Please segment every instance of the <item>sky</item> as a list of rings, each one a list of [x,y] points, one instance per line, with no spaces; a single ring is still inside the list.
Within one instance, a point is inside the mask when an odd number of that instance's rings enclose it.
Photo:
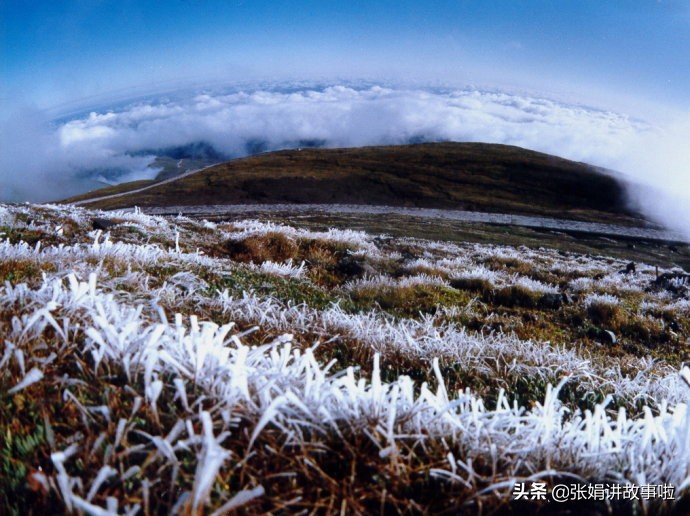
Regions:
[[[385,0],[306,0],[44,1],[0,1],[0,201],[46,200],[94,187],[94,180],[129,180],[156,176],[151,166],[155,149],[206,141],[229,158],[246,154],[249,142],[259,141],[268,149],[297,145],[302,138],[323,141],[329,146],[401,143],[422,139],[444,139],[514,144],[618,170],[637,182],[652,184],[674,195],[690,190],[690,159],[683,150],[690,138],[690,0],[494,0],[389,1]],[[678,213],[658,215],[665,220],[679,219]],[[647,208],[659,211],[657,198]]]
[[[686,0],[628,0],[624,1],[580,0],[503,0],[488,2],[477,0],[438,0],[430,2],[402,0],[275,0],[73,1],[32,1],[10,0],[0,3],[2,103],[6,105],[19,100],[42,109],[90,99],[102,100],[140,90],[148,92],[180,84],[257,79],[365,78],[529,88],[591,102],[616,96],[690,107],[690,3]]]

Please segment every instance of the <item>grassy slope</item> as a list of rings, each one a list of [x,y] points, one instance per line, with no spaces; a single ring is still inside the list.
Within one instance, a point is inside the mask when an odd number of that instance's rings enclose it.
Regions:
[[[159,305],[171,322],[176,312],[223,324],[234,320],[238,334],[259,325],[260,329],[242,336],[244,344],[259,347],[287,331],[295,335],[294,347],[305,351],[319,341],[314,357],[322,365],[336,358],[335,372],[352,365],[363,378],[374,378],[373,353],[381,352],[382,380],[393,383],[401,375],[436,386],[430,359],[440,355],[440,370],[452,397],[467,387],[491,408],[500,389],[530,412],[564,373],[577,376],[557,396],[571,411],[594,410],[607,394],[614,398],[607,408],[612,421],[620,406],[632,417],[641,417],[645,391],[637,385],[660,386],[689,356],[686,343],[690,330],[686,295],[676,298],[651,288],[656,271],[638,263],[639,272],[630,277],[618,273],[629,259],[667,266],[689,258],[687,246],[674,250],[654,244],[568,236],[522,228],[417,221],[404,217],[290,217],[291,223],[317,230],[335,226],[390,233],[393,237],[362,239],[373,246],[364,254],[359,244],[280,228],[224,223],[209,226],[198,221],[113,215],[112,241],[170,249],[178,244],[183,252],[203,251],[209,262],[166,252],[147,260],[131,249],[64,254],[23,250],[19,243],[89,247],[92,213],[63,214],[52,209],[14,207],[0,230],[16,248],[0,268],[0,285],[26,282],[36,290],[43,274],[62,277],[68,260],[83,280],[97,268],[99,286],[125,304]],[[377,419],[362,432],[344,423],[339,434],[306,431],[300,445],[288,442],[278,426],[267,425],[252,443],[257,418],[246,408],[229,404],[240,418],[227,425],[195,383],[187,389],[194,411],[183,411],[167,376],[156,414],[149,403],[133,418],[134,395],[145,396],[141,374],[125,390],[118,360],[95,365],[85,347],[90,319],[73,321],[72,345],[62,349],[48,370],[40,361],[46,341],[57,349],[61,341],[52,327],[6,337],[25,351],[29,366],[46,369],[46,378],[0,401],[1,464],[0,491],[7,494],[0,511],[61,508],[60,493],[30,483],[32,471],[43,471],[54,482],[56,475],[49,453],[64,449],[80,434],[78,453],[67,461],[68,473],[86,483],[75,491],[84,498],[103,464],[122,472],[134,465],[142,470],[125,482],[115,476],[94,492],[93,504],[103,506],[110,495],[121,504],[142,502],[142,478],[151,484],[150,512],[168,512],[182,492],[194,489],[199,444],[174,451],[180,472],[173,482],[170,466],[143,435],[168,436],[178,421],[186,420],[200,433],[199,409],[211,410],[215,434],[229,430],[221,445],[233,454],[215,477],[207,503],[215,508],[241,489],[261,485],[267,492],[245,508],[250,513],[342,508],[350,512],[479,512],[482,507],[513,513],[537,513],[544,506],[510,504],[507,493],[476,496],[481,489],[506,479],[553,467],[599,481],[604,478],[573,461],[564,465],[528,456],[527,467],[504,453],[521,433],[511,431],[498,454],[509,458],[492,464],[486,441],[466,448],[461,439],[433,436],[408,438],[403,423],[396,423],[396,454],[385,458],[380,451],[390,444]],[[613,180],[592,172],[583,165],[511,147],[482,145],[437,144],[416,146],[320,151],[287,151],[238,160],[148,192],[142,204],[240,202],[367,202],[504,211],[625,222],[620,189]],[[408,340],[434,343],[424,355],[397,348],[389,334],[380,341],[320,321],[335,301],[343,310],[342,320],[371,321],[377,332],[409,325]],[[475,470],[471,486],[432,476],[433,469],[448,469],[448,450]],[[305,266],[302,276],[269,273],[259,267],[289,259]],[[0,375],[0,391],[6,394],[23,377],[17,364],[9,362]],[[67,388],[84,407],[106,407],[110,418],[84,417],[62,392]],[[530,280],[550,285],[567,295],[568,301],[553,307]],[[245,308],[245,292],[277,307],[275,321],[265,312]],[[0,310],[0,323],[9,333],[11,317],[31,313],[32,304]],[[462,333],[482,344],[475,348],[439,349]],[[591,381],[570,368],[569,353],[591,366]],[[513,249],[464,243],[456,246],[406,238],[411,236],[449,241],[512,245]],[[300,313],[314,313],[301,327],[281,326],[284,316],[294,325]],[[598,294],[616,296],[614,304],[587,301]],[[219,290],[236,300],[224,307],[217,302]],[[570,508],[584,514],[606,509],[579,505]],[[118,446],[118,421],[129,421]],[[612,509],[632,514],[639,507],[630,505]],[[82,381],[66,388],[62,382],[68,376]],[[618,366],[625,381],[609,380]],[[616,334],[616,343],[606,343],[607,330]],[[433,317],[426,334],[421,331],[427,317]],[[502,434],[489,434],[492,447]],[[607,454],[589,462],[604,464]]]
[[[628,261],[642,262],[661,267],[679,266],[690,273],[690,246],[660,242],[582,234],[568,234],[560,231],[523,227],[461,222],[439,219],[424,219],[419,217],[381,214],[376,216],[349,214],[296,214],[274,213],[261,215],[261,219],[269,220],[282,224],[297,224],[310,230],[323,231],[332,228],[360,230],[372,234],[384,234],[396,237],[409,237],[454,242],[524,246],[535,249],[542,247],[555,250],[590,255],[604,255]],[[239,220],[246,218],[247,214],[237,214],[231,217],[226,214],[218,217],[211,217],[212,220]]]
[[[518,213],[596,221],[633,222],[633,214],[626,209],[623,189],[615,179],[599,173],[587,165],[511,146],[476,143],[435,143],[429,144],[341,149],[310,149],[281,151],[230,161],[204,171],[140,193],[93,203],[91,207],[109,209],[136,205],[143,206],[243,203],[348,203],[428,207]],[[88,194],[93,197],[107,194],[101,190]]]
[[[555,383],[582,358],[591,371],[561,389],[559,398],[570,410],[593,409],[607,394],[613,396],[609,416],[613,420],[620,405],[633,417],[642,417],[643,384],[650,390],[690,357],[685,343],[690,332],[686,295],[671,299],[666,292],[650,289],[655,273],[644,265],[631,277],[617,273],[626,261],[532,249],[447,244],[416,240],[317,234],[248,223],[207,224],[183,218],[150,218],[131,214],[118,216],[110,233],[112,240],[140,247],[93,247],[90,219],[101,214],[24,206],[11,208],[0,230],[9,241],[0,274],[0,294],[9,296],[10,286],[25,282],[35,291],[43,282],[41,273],[61,278],[70,267],[84,280],[96,269],[102,291],[128,306],[139,305],[151,326],[159,320],[153,307],[156,303],[172,322],[175,313],[194,314],[220,324],[237,322],[236,334],[257,326],[261,329],[241,336],[246,345],[259,347],[287,331],[295,335],[294,346],[304,351],[321,342],[313,354],[321,365],[337,358],[334,372],[352,365],[363,378],[372,378],[373,352],[381,353],[381,376],[388,383],[403,375],[436,387],[430,360],[437,355],[446,386],[453,397],[467,387],[491,407],[500,388],[526,408],[545,399],[548,383]],[[77,454],[67,461],[68,473],[86,483],[74,490],[84,498],[103,464],[123,472],[136,465],[142,470],[125,482],[114,476],[94,491],[93,503],[103,507],[109,495],[123,503],[142,503],[142,479],[150,481],[150,513],[170,513],[172,504],[194,485],[199,445],[175,448],[177,476],[146,435],[168,436],[178,421],[187,420],[200,432],[199,409],[209,410],[219,400],[207,396],[196,381],[188,381],[187,393],[194,410],[186,411],[174,394],[169,373],[160,376],[166,383],[155,414],[147,401],[134,418],[134,397],[146,389],[140,371],[128,383],[119,359],[94,363],[85,329],[97,324],[67,301],[51,309],[55,319],[71,327],[66,345],[51,324],[35,324],[29,316],[44,304],[27,302],[23,294],[15,304],[5,303],[0,313],[5,349],[10,341],[23,351],[22,366],[10,359],[0,373],[0,441],[0,493],[0,511],[23,513],[30,507],[54,513],[60,505],[59,493],[29,482],[31,472],[42,471],[53,480],[57,475],[49,454],[66,448],[79,435]],[[305,510],[397,513],[481,512],[480,508],[495,509],[508,500],[490,493],[473,499],[479,490],[502,480],[551,468],[583,474],[582,461],[605,463],[609,454],[593,459],[585,453],[565,465],[529,456],[527,467],[501,451],[521,448],[514,443],[528,425],[501,426],[490,423],[477,427],[492,438],[504,436],[508,444],[497,450],[502,460],[492,463],[487,441],[464,445],[464,432],[442,438],[438,434],[408,437],[402,413],[395,428],[397,452],[392,458],[379,452],[391,443],[381,430],[387,418],[372,417],[364,432],[344,421],[337,433],[302,431],[302,444],[289,443],[276,425],[266,426],[251,443],[258,417],[243,405],[229,405],[238,419],[223,423],[221,410],[212,411],[216,435],[227,429],[222,445],[233,452],[211,487],[210,504],[216,507],[242,488],[261,485],[267,492],[246,510],[255,513]],[[432,476],[433,468],[448,469],[448,452],[471,465],[475,473],[471,485]],[[560,306],[551,306],[526,280],[557,286],[571,299]],[[108,335],[123,335],[127,344],[148,340],[147,325],[137,332],[115,317]],[[260,265],[290,259],[305,266],[302,276],[265,272]],[[44,369],[47,377],[14,394],[7,393],[33,367]],[[323,322],[320,318],[333,302],[338,302],[351,326]],[[244,292],[276,307],[275,312],[248,310]],[[104,407],[110,417],[94,412],[84,417],[79,406],[63,395],[68,390],[83,407]],[[433,341],[424,354],[398,345],[411,341],[421,343]],[[607,508],[575,505],[570,513],[594,514]],[[515,504],[512,514],[536,513],[540,506]],[[593,294],[616,296],[614,304],[587,302]],[[411,327],[405,339],[394,340],[388,330]],[[47,344],[58,351],[48,367],[43,364]],[[480,346],[441,347],[454,339],[458,345],[478,339]],[[220,304],[218,291],[226,291],[234,301]],[[607,330],[618,336],[615,345],[603,341]],[[610,380],[617,366],[628,381]],[[657,464],[657,453],[647,472],[659,472]],[[62,244],[69,249],[58,252],[48,246]],[[612,513],[634,513],[632,505]],[[124,431],[118,431],[119,420],[128,422]],[[312,313],[314,317],[298,319],[299,313]],[[590,481],[603,480],[589,471]],[[658,362],[642,362],[648,354]],[[188,438],[183,432],[172,442]],[[371,326],[363,335],[356,329]],[[201,250],[208,261],[194,254]]]

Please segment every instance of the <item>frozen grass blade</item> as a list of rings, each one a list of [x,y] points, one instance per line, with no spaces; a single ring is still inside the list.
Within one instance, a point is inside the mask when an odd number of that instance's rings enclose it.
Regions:
[[[16,393],[39,381],[44,378],[44,373],[40,370],[36,368],[32,368],[17,385],[10,389],[7,393],[11,395]]]
[[[208,501],[209,494],[214,480],[221,466],[230,457],[231,453],[221,447],[218,440],[222,440],[223,436],[216,438],[213,433],[213,423],[210,414],[205,411],[201,413],[201,417],[203,428],[203,441],[202,448],[195,475],[195,479],[192,494],[192,513],[197,514],[203,505]]]
[[[265,491],[262,486],[258,486],[252,489],[246,489],[240,492],[235,495],[218,509],[210,514],[212,516],[221,516],[236,510],[257,498],[264,495]]]

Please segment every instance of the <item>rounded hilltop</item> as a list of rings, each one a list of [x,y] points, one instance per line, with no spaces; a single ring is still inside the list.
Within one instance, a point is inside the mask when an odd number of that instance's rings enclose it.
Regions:
[[[95,191],[65,200],[103,209],[133,207],[221,204],[359,204],[468,210],[548,216],[578,220],[639,224],[643,217],[627,207],[624,185],[619,180],[589,165],[517,147],[497,144],[442,142],[406,145],[327,149],[298,149],[270,152],[224,162],[175,178],[160,181],[126,184]]]

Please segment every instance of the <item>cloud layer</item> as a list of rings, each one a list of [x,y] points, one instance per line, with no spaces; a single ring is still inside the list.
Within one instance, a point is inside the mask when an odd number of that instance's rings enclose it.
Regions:
[[[618,114],[559,104],[549,100],[470,90],[435,92],[420,90],[398,90],[375,87],[360,89],[335,86],[319,90],[305,90],[287,93],[272,91],[239,92],[226,95],[197,95],[186,101],[137,104],[119,112],[93,113],[84,118],[71,121],[58,128],[61,147],[68,152],[74,152],[86,146],[95,147],[112,156],[137,150],[183,145],[192,141],[206,141],[220,151],[230,155],[240,155],[246,152],[247,142],[261,140],[274,148],[301,140],[325,140],[328,146],[356,146],[406,142],[412,139],[442,139],[509,143],[583,159],[614,155],[620,142],[644,127]]]
[[[297,146],[306,141],[318,141],[329,147],[388,144],[436,140],[473,141],[512,144],[627,172],[632,172],[636,180],[655,183],[650,171],[660,169],[659,156],[647,152],[640,160],[640,146],[643,141],[668,146],[666,154],[678,162],[665,160],[662,166],[675,190],[688,184],[687,158],[677,158],[680,149],[659,130],[646,123],[621,114],[559,103],[548,99],[468,89],[440,91],[436,90],[332,86],[324,88],[263,89],[191,95],[181,98],[134,103],[116,111],[93,112],[82,117],[47,126],[33,112],[19,113],[2,128],[3,145],[0,169],[2,180],[2,200],[44,200],[59,197],[68,191],[83,190],[99,175],[119,176],[119,181],[154,177],[157,171],[148,167],[153,158],[147,151],[184,145],[195,142],[205,142],[229,157],[241,156],[258,149],[265,150]]]

